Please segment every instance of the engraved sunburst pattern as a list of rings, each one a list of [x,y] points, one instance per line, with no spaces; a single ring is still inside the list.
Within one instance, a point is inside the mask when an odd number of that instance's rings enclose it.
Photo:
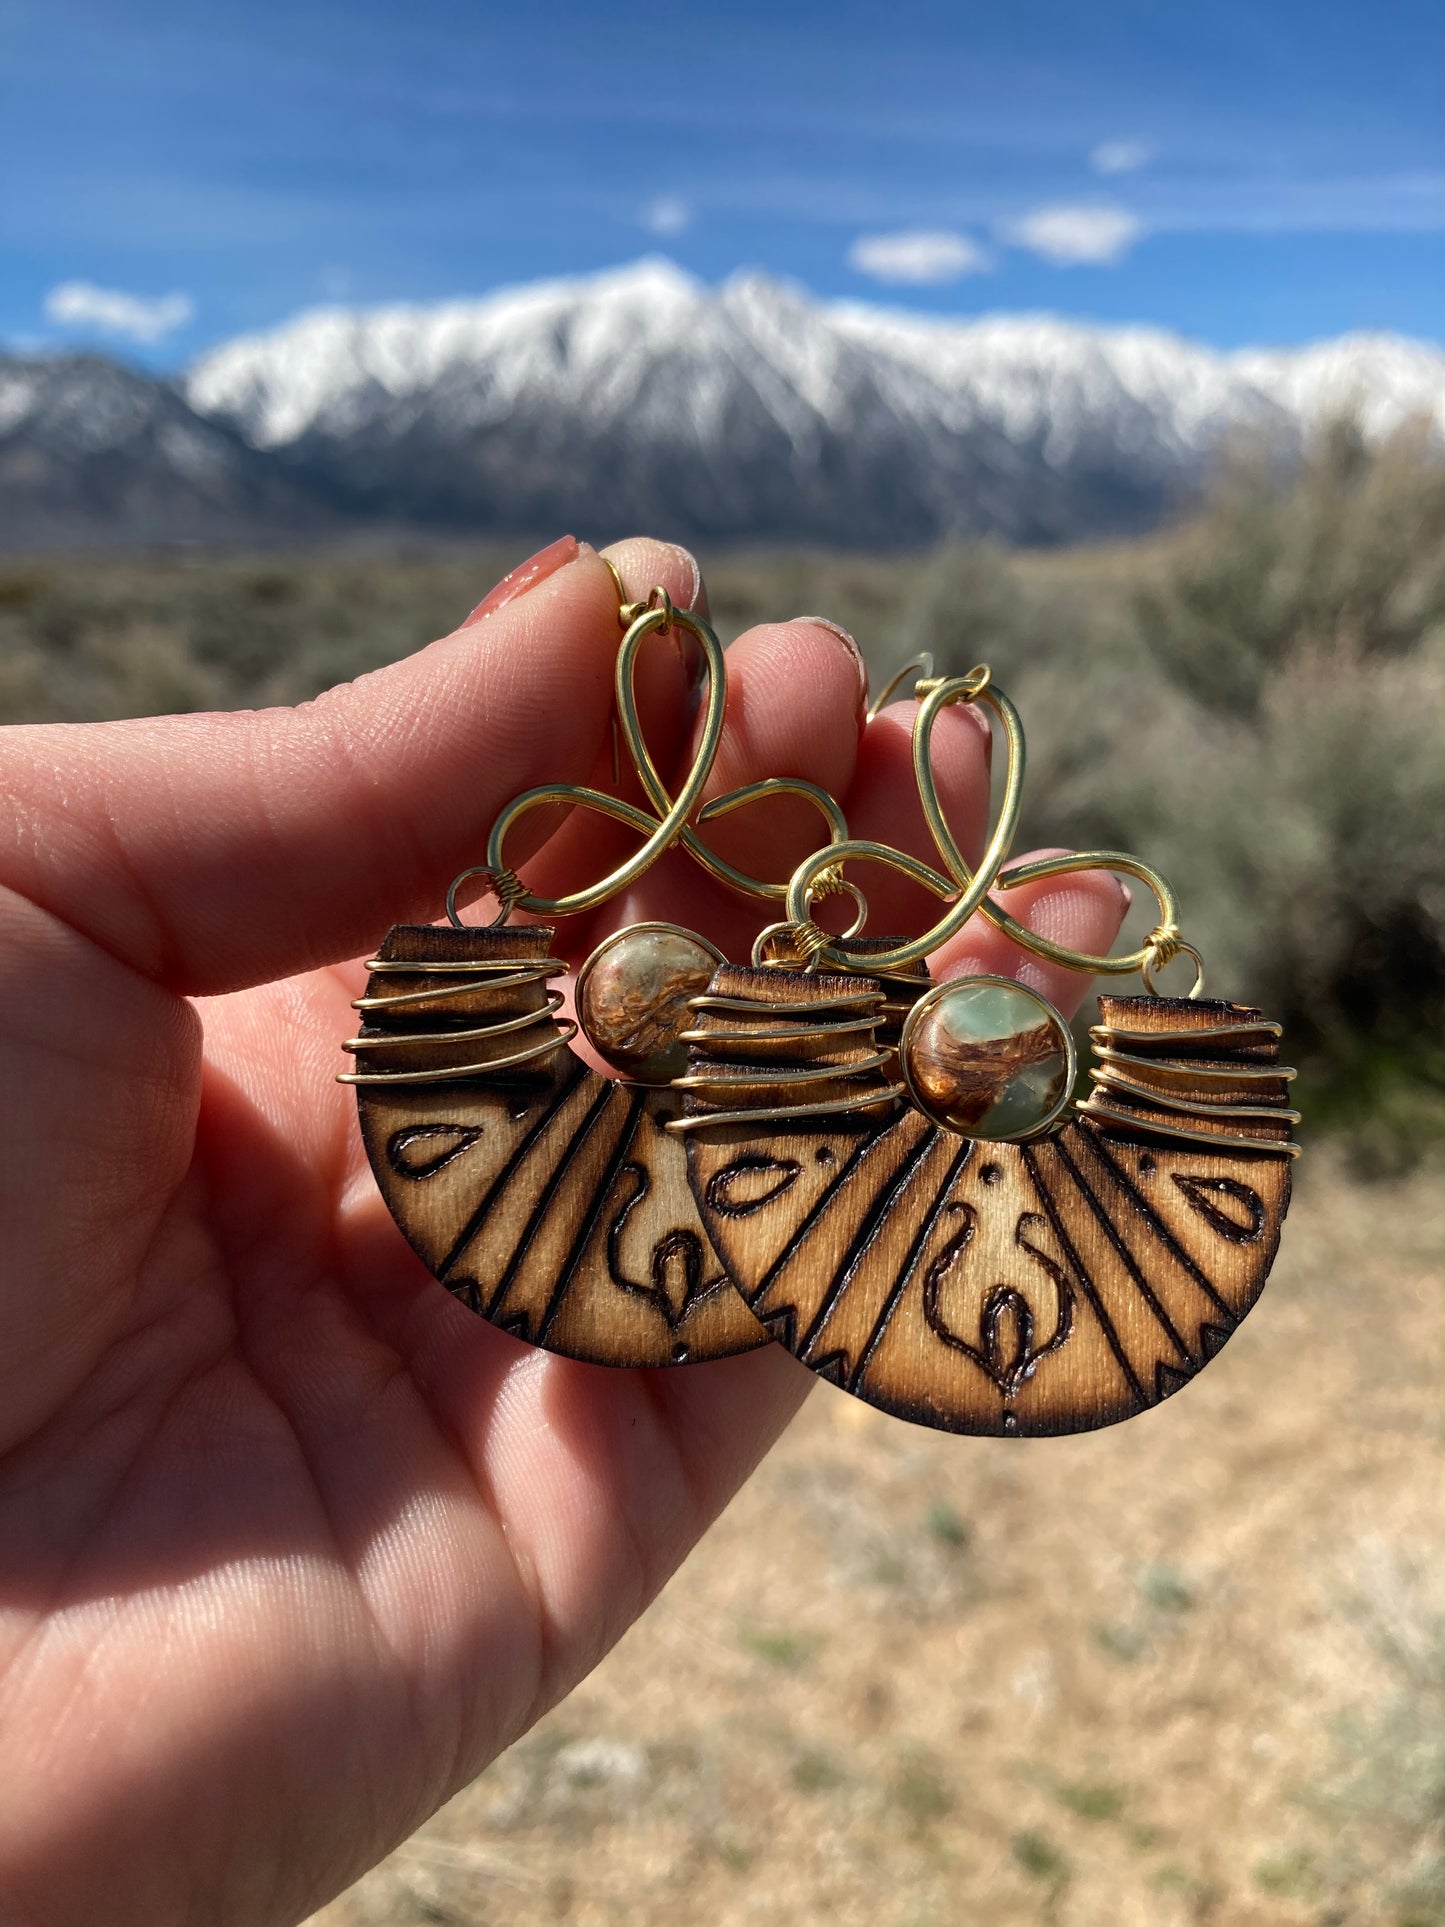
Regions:
[[[975,1144],[892,1102],[868,1033],[831,1055],[829,1092],[848,1095],[852,1109],[751,1122],[717,1094],[723,1077],[745,1094],[748,1060],[764,1058],[764,1046],[739,1044],[751,998],[758,1033],[777,1022],[779,983],[729,967],[713,981],[731,1005],[725,1016],[700,1005],[692,1060],[702,1073],[688,1101],[688,1158],[703,1220],[734,1281],[766,1328],[815,1371],[885,1410],[935,1427],[980,1434],[1055,1434],[1102,1427],[1165,1399],[1211,1360],[1258,1297],[1274,1255],[1290,1191],[1288,1071],[1278,1064],[1278,1029],[1254,1009],[1203,1000],[1104,997],[1094,1038],[1096,1091],[1065,1127],[1031,1143]],[[788,1014],[836,999],[838,979],[793,977]],[[711,1048],[707,1031],[725,1027],[729,1042]],[[766,1059],[773,1078],[786,1062]]]
[[[669,1090],[622,1084],[598,1075],[569,1049],[546,982],[564,968],[548,955],[554,932],[544,925],[490,930],[398,926],[386,937],[369,982],[355,1076],[362,1134],[376,1180],[389,1209],[423,1262],[462,1303],[520,1337],[581,1359],[613,1365],[662,1365],[728,1355],[765,1343],[766,1336],[731,1287],[704,1230],[688,1183],[683,1142],[665,1128],[680,1106]]]

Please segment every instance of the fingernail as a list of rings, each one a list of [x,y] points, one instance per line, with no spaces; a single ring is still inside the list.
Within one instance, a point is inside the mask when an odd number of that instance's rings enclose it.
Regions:
[[[525,593],[531,588],[575,558],[580,551],[576,538],[569,534],[545,547],[507,574],[471,612],[460,626],[464,628],[487,617]]]
[[[1134,899],[1133,892],[1128,883],[1121,878],[1115,877],[1122,896],[1126,912],[1132,905]]]
[[[821,628],[836,638],[846,646],[852,658],[858,678],[858,689],[857,714],[860,724],[866,715],[869,696],[869,682],[867,666],[860,648],[851,634],[833,621],[817,615],[800,615],[791,620]]]
[[[679,631],[679,652],[686,679],[686,708],[689,720],[701,706],[702,692],[708,676],[707,657],[700,642],[687,631]]]
[[[690,583],[685,602],[687,610],[701,615],[706,619],[709,615],[708,601],[699,563],[690,551],[678,544],[668,544],[690,575]]]

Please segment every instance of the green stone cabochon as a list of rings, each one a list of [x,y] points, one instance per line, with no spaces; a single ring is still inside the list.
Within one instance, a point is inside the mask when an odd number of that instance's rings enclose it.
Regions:
[[[1009,1140],[1027,1136],[1049,1122],[1068,1094],[1071,1074],[1070,1038],[1062,1019],[1045,1000],[1022,985],[989,979],[963,979],[932,994],[914,1013],[905,1036],[905,1070],[915,1102],[936,1122],[963,1135],[988,1140]]]
[[[665,1084],[686,1069],[686,1047],[678,1038],[691,1019],[687,1000],[705,991],[720,959],[717,950],[689,933],[666,927],[639,925],[625,927],[599,946],[578,980],[577,1014],[585,1034],[602,1058],[625,1077],[649,1084]]]

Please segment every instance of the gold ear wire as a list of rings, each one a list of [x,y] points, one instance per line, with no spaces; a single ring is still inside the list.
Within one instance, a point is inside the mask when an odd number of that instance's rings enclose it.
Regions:
[[[1203,990],[1204,968],[1199,953],[1180,935],[1178,899],[1162,874],[1129,853],[1090,851],[1040,859],[1003,871],[1018,824],[1025,768],[1025,742],[1021,720],[1012,702],[993,684],[988,666],[980,665],[961,677],[919,680],[914,689],[921,702],[913,728],[912,755],[915,778],[925,819],[948,875],[896,848],[866,838],[842,841],[805,859],[793,874],[787,894],[788,915],[812,955],[836,966],[890,971],[922,959],[955,936],[976,912],[1031,954],[1081,973],[1119,975],[1140,971],[1149,992],[1155,995],[1154,973],[1182,952],[1192,957],[1197,971],[1188,996],[1197,998]],[[1138,949],[1123,956],[1097,955],[1069,948],[1026,928],[989,896],[1039,879],[1094,869],[1132,875],[1151,889],[1158,907],[1158,922]],[[981,703],[997,716],[1006,738],[1007,758],[1004,793],[995,827],[976,871],[967,863],[947,822],[932,769],[931,736],[941,709],[959,703]],[[950,906],[928,932],[865,960],[849,952],[843,938],[816,943],[810,909],[823,879],[849,861],[875,861],[922,885]],[[880,705],[914,665],[909,665],[884,690]]]
[[[910,658],[891,675],[881,691],[870,704],[866,713],[866,722],[873,722],[886,706],[896,690],[916,671],[919,677],[931,682],[934,676],[934,660],[931,652],[921,651]]]
[[[602,556],[619,594],[619,619],[626,625],[614,670],[615,709],[611,725],[614,781],[620,782],[622,745],[657,816],[589,786],[562,784],[538,786],[515,797],[499,814],[489,835],[486,861],[461,872],[447,892],[447,916],[461,928],[458,893],[471,878],[484,878],[497,897],[499,908],[493,927],[504,924],[516,906],[547,919],[593,909],[636,881],[666,849],[678,843],[715,879],[745,895],[782,903],[789,883],[754,877],[714,853],[688,825],[693,812],[702,824],[758,801],[789,794],[810,803],[822,816],[830,843],[847,838],[847,822],[835,799],[820,786],[802,778],[770,777],[733,789],[697,810],[699,796],[713,765],[721,739],[726,696],[726,670],[723,649],[707,621],[692,612],[677,609],[664,587],[656,586],[644,602],[629,602],[615,564]],[[639,831],[645,840],[630,858],[594,884],[554,899],[531,894],[505,861],[505,840],[514,823],[529,810],[549,804],[587,807]],[[634,684],[634,659],[646,636],[681,630],[693,635],[702,648],[709,686],[701,739],[692,766],[675,799],[670,796],[644,739]]]

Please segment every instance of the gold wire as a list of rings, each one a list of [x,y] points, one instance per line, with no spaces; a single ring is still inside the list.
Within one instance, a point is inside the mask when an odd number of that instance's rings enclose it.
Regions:
[[[613,581],[618,603],[618,618],[622,628],[627,626],[623,612],[629,600],[619,571],[614,563],[605,555],[598,555]]]
[[[905,1087],[899,1082],[849,1097],[799,1105],[750,1108],[722,1112],[698,1113],[669,1120],[665,1128],[669,1131],[680,1133],[702,1128],[742,1124],[751,1126],[768,1123],[790,1123],[795,1120],[879,1107],[905,1095]]]
[[[688,1030],[679,1034],[679,1041],[688,1043],[733,1044],[825,1039],[833,1036],[874,1030],[878,1021],[878,1013],[871,1013],[863,1017],[827,1023],[781,1025],[770,1028],[727,1030]]]
[[[553,1024],[555,1035],[538,1044],[478,1064],[399,1071],[355,1071],[338,1074],[337,1082],[358,1085],[390,1085],[457,1081],[516,1066],[557,1048],[575,1034],[578,1026],[570,1019],[556,1020],[555,1013],[565,1001],[560,991],[547,990],[544,1007],[515,1017],[494,1019],[457,1031],[399,1030],[345,1040],[342,1050],[352,1053],[461,1041],[522,1031],[545,1021]],[[438,976],[444,980],[434,989],[352,999],[352,1007],[368,1015],[394,1010],[406,1011],[439,997],[458,998],[473,992],[503,990],[542,982],[567,972],[566,962],[550,956],[525,962],[519,959],[370,959],[367,969],[374,974]]]
[[[704,1045],[823,1040],[876,1027],[885,1001],[877,990],[842,990],[818,999],[799,1009],[797,1023],[768,1021],[794,1014],[761,997],[704,993],[688,1001],[693,1013],[710,1010],[745,1013],[764,1019],[758,1026],[690,1030],[683,1034],[690,1045]],[[671,1089],[717,1095],[714,1101],[725,1102],[730,1093],[752,1091],[786,1093],[813,1085],[855,1085],[895,1059],[891,1049],[877,1050],[842,1063],[807,1062],[778,1065],[720,1061],[707,1069],[694,1069],[672,1081]],[[905,1094],[903,1083],[893,1083],[819,1101],[785,1102],[695,1113],[671,1120],[665,1128],[678,1132],[725,1125],[790,1124],[796,1120],[886,1106]]]
[[[882,1051],[839,1065],[818,1065],[813,1067],[776,1069],[759,1067],[741,1068],[735,1071],[692,1072],[671,1080],[672,1089],[717,1089],[728,1090],[770,1088],[840,1080],[881,1067],[887,1062],[891,1053]]]
[[[887,951],[864,958],[847,950],[846,939],[831,940],[818,954],[822,962],[845,968],[890,970],[918,960],[947,943],[977,912],[1023,949],[1050,962],[1087,974],[1125,975],[1141,970],[1150,994],[1156,994],[1152,973],[1183,950],[1194,958],[1197,975],[1188,995],[1196,998],[1203,989],[1203,960],[1179,935],[1177,898],[1166,878],[1136,857],[1116,850],[1069,853],[1004,868],[1020,815],[1026,759],[1023,725],[1014,704],[993,684],[988,666],[979,664],[965,676],[919,680],[914,689],[921,702],[913,727],[912,756],[915,780],[926,821],[948,876],[912,856],[870,839],[853,839],[814,853],[795,869],[787,895],[788,917],[798,930],[811,923],[810,907],[821,879],[850,861],[873,861],[922,885],[950,906],[930,930]],[[988,892],[1096,868],[1134,876],[1152,891],[1159,911],[1156,927],[1136,951],[1120,956],[1094,954],[1064,946],[1016,921]],[[967,862],[947,822],[933,773],[931,747],[934,727],[941,710],[959,703],[980,703],[997,716],[1005,739],[1007,759],[1003,796],[994,829],[976,872]]]
[[[1246,1038],[1260,1033],[1277,1040],[1283,1037],[1283,1026],[1276,1021],[1261,1017],[1188,1030],[1187,1035],[1190,1042],[1207,1041],[1214,1042],[1227,1038]],[[1100,1024],[1091,1026],[1089,1032],[1091,1040],[1101,1042],[1111,1039],[1118,1042],[1158,1043],[1166,1040],[1165,1034],[1155,1031]],[[1169,1035],[1167,1040],[1172,1044],[1178,1041],[1177,1036]]]
[[[354,1085],[389,1085],[434,1083],[463,1081],[517,1066],[560,1048],[576,1034],[577,1026],[572,1019],[564,1019],[557,1026],[557,1034],[534,1046],[483,1062],[462,1066],[389,1072],[355,1072],[338,1074],[336,1081]],[[391,1042],[415,1041],[426,1034],[420,1033],[404,1039],[399,1033]],[[536,1016],[550,1019],[550,1011],[541,1011]]]
[[[620,748],[623,744],[656,816],[589,786],[561,784],[537,786],[513,799],[499,815],[489,835],[486,862],[469,868],[454,879],[447,896],[447,915],[454,927],[463,927],[457,893],[470,879],[483,878],[497,898],[498,910],[489,927],[502,927],[516,907],[542,917],[566,916],[594,908],[633,883],[668,848],[680,843],[715,879],[747,896],[782,902],[789,883],[755,877],[714,853],[689,825],[695,809],[698,823],[716,820],[752,803],[788,794],[809,803],[821,814],[831,843],[847,838],[846,818],[830,793],[803,778],[771,777],[741,786],[696,808],[721,741],[726,694],[724,653],[713,630],[702,617],[676,608],[664,587],[656,586],[645,601],[627,602],[617,568],[603,557],[619,596],[619,618],[625,629],[614,672],[615,706],[612,733],[614,778],[620,773]],[[639,831],[645,840],[629,859],[596,883],[560,897],[547,898],[531,893],[504,861],[505,840],[512,826],[527,811],[549,804],[589,808]],[[643,735],[634,686],[634,659],[646,636],[680,630],[693,634],[702,648],[709,685],[701,739],[691,768],[676,798],[670,797]],[[855,885],[838,884],[860,904],[859,929],[867,910]]]
[[[841,993],[809,1003],[805,1008],[811,1013],[881,1008],[883,1001],[881,993],[875,990],[862,989]],[[688,1007],[694,1011],[711,1009],[754,1013],[766,1008],[776,1013],[777,1006],[765,1006],[756,998],[708,993],[689,999]]]
[[[1149,953],[1140,970],[1145,989],[1152,995],[1158,995],[1154,973],[1181,954],[1192,959],[1195,969],[1194,981],[1186,994],[1190,999],[1199,997],[1204,987],[1205,979],[1205,967],[1199,951],[1180,937],[1176,927],[1165,925],[1157,929],[1146,942],[1145,948]]]
[[[866,721],[873,722],[886,706],[896,690],[914,673],[925,679],[932,679],[934,675],[934,659],[930,651],[920,651],[909,659],[890,676],[880,693],[871,701],[866,713]]]
[[[1294,1158],[1301,1148],[1289,1139],[1258,1136],[1254,1130],[1219,1130],[1213,1120],[1293,1126],[1301,1115],[1284,1104],[1256,1103],[1228,1094],[1221,1103],[1192,1090],[1181,1092],[1167,1087],[1175,1076],[1197,1087],[1198,1083],[1250,1084],[1269,1080],[1285,1085],[1297,1075],[1292,1068],[1275,1064],[1201,1064],[1147,1056],[1113,1048],[1116,1036],[1131,1041],[1166,1042],[1159,1032],[1114,1031],[1106,1024],[1089,1030],[1097,1061],[1089,1073],[1095,1088],[1075,1107],[1078,1116],[1191,1143],[1247,1149]],[[1274,1042],[1280,1033],[1279,1025],[1262,1018],[1213,1026],[1167,1038],[1173,1047],[1227,1037],[1243,1048],[1253,1041]],[[1143,1117],[1137,1106],[1167,1115]]]
[[[676,626],[690,632],[701,645],[709,674],[707,702],[698,751],[675,800],[664,798],[660,820],[646,819],[652,830],[638,850],[605,876],[587,887],[551,899],[527,891],[501,906],[500,922],[517,906],[544,918],[567,916],[593,909],[637,880],[664,851],[678,841],[699,800],[721,742],[726,691],[723,652],[714,631],[699,615],[675,609],[665,589],[655,588],[648,603],[632,616],[617,655],[614,677],[615,701],[625,743],[643,776],[643,757],[651,769],[651,756],[642,742],[633,675],[636,654],[647,637]],[[507,832],[531,809],[557,803],[597,808],[624,821],[643,817],[604,793],[581,785],[553,784],[530,788],[507,804],[494,822],[488,841],[485,871],[494,879],[511,877],[504,855]],[[455,885],[449,895],[449,912],[454,922]]]
[[[1150,1085],[1102,1068],[1092,1068],[1089,1074],[1106,1098],[1111,1091],[1130,1097],[1138,1097],[1166,1109],[1192,1112],[1196,1115],[1270,1119],[1294,1124],[1300,1121],[1301,1113],[1285,1106],[1215,1103],[1163,1091]]]
[[[1260,1138],[1248,1133],[1221,1132],[1170,1125],[1153,1118],[1144,1119],[1137,1113],[1101,1102],[1096,1091],[1076,1107],[1076,1116],[1129,1127],[1147,1136],[1163,1136],[1212,1147],[1244,1149],[1294,1158],[1300,1154],[1301,1147],[1293,1141]]]
[[[1224,1082],[1244,1082],[1274,1079],[1291,1082],[1299,1075],[1293,1067],[1253,1063],[1240,1065],[1196,1064],[1192,1062],[1143,1056],[1117,1050],[1106,1045],[1096,1047],[1096,1056],[1101,1063],[1145,1068],[1190,1079],[1200,1079]]]
[[[560,991],[547,991],[545,1008],[503,1020],[495,1020],[458,1030],[393,1032],[353,1038],[345,1041],[341,1047],[347,1052],[358,1053],[421,1043],[430,1044],[468,1041],[480,1037],[507,1033],[530,1027],[542,1018],[552,1014],[563,1006],[565,999]]]
[[[769,777],[732,790],[704,805],[696,817],[699,823],[715,820],[753,802],[784,794],[797,796],[817,808],[828,827],[830,843],[847,837],[846,817],[829,792],[804,778]],[[754,878],[717,855],[690,829],[685,829],[678,840],[715,879],[742,893],[762,899],[784,902],[789,888],[788,878],[776,881]],[[861,893],[849,883],[843,887],[862,904]],[[866,920],[866,905],[862,905],[862,920]]]

